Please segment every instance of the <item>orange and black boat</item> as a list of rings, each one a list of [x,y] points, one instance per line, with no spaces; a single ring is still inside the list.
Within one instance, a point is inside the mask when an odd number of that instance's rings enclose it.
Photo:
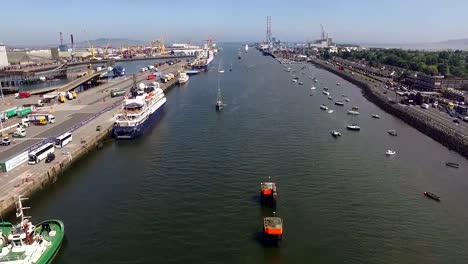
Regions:
[[[260,196],[262,203],[275,202],[276,202],[277,192],[276,187],[276,183],[269,181],[267,182],[262,182],[261,185],[261,189]]]
[[[281,218],[279,217],[274,216],[272,217],[265,217],[263,220],[263,232],[264,238],[268,241],[279,243],[282,239],[283,233],[283,222]]]

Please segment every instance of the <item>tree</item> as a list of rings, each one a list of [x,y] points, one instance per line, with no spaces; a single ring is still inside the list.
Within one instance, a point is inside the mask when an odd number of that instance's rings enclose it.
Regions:
[[[463,68],[458,66],[454,67],[451,67],[450,70],[451,74],[458,77],[463,77],[465,74],[465,72]]]
[[[448,75],[449,73],[449,69],[448,65],[443,63],[439,63],[437,66],[438,72],[443,75]]]
[[[433,65],[431,65],[427,67],[427,72],[428,70],[429,74],[434,75],[439,72],[438,71],[438,70],[437,66]]]

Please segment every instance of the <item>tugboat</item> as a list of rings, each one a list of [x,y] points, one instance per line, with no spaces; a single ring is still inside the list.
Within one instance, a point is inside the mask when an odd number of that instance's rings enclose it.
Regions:
[[[430,192],[424,192],[424,195],[427,197],[436,201],[440,201],[440,197]]]
[[[29,216],[24,216],[24,210],[29,209],[28,207],[23,207],[22,202],[28,199],[18,195],[18,200],[16,204],[17,209],[16,213],[16,217],[22,220],[16,226],[9,222],[0,222],[0,263],[5,264],[18,264],[22,263],[35,264],[47,264],[51,263],[59,251],[65,234],[64,225],[60,220],[47,220],[34,225],[32,223]]]
[[[276,216],[276,215],[275,211],[273,217],[265,217],[263,220],[263,233],[265,242],[267,242],[272,243],[277,245],[281,243],[283,232],[283,222],[281,218]]]
[[[274,205],[274,204],[276,201],[277,194],[276,187],[276,183],[270,181],[271,179],[269,176],[269,181],[267,182],[262,182],[261,185],[261,189],[260,196],[262,205],[263,204],[270,204]]]
[[[446,166],[452,167],[455,168],[460,168],[460,165],[457,163],[450,162],[446,162]]]
[[[341,133],[338,131],[335,130],[331,131],[331,135],[334,137],[337,137],[341,136]]]

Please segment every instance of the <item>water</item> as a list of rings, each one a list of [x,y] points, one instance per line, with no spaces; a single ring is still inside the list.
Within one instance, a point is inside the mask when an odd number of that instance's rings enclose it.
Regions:
[[[305,72],[287,73],[276,61],[253,50],[237,61],[237,50],[242,45],[224,45],[224,50],[214,61],[210,72],[192,76],[185,86],[173,89],[169,94],[165,112],[161,119],[144,137],[134,141],[110,142],[102,149],[81,160],[45,193],[36,197],[31,203],[34,219],[58,218],[65,222],[67,240],[56,263],[424,263],[468,263],[468,197],[467,160],[384,112],[362,97],[360,89],[330,73],[310,66]],[[262,216],[271,215],[273,210],[260,208],[258,200],[259,184],[270,175],[277,183],[279,191],[277,211],[285,223],[284,243],[278,248],[265,247],[259,242],[258,233],[261,229]],[[215,112],[218,62],[222,59],[225,70],[220,82],[226,106],[221,113]],[[322,86],[328,86],[334,99],[346,93],[352,101],[344,107],[336,106],[321,93]],[[423,196],[425,190],[441,195],[442,202],[438,203]],[[309,96],[312,83],[308,75],[319,78],[317,93]],[[353,118],[345,113],[353,105],[359,106],[361,114]],[[358,123],[363,129],[359,132],[346,131],[345,126],[352,122]],[[444,166],[445,161],[459,162],[462,167],[458,170]],[[291,74],[297,74],[304,83],[302,87],[291,82]],[[319,109],[323,102],[336,111],[331,115]],[[397,155],[389,158],[383,154],[389,148],[397,150]],[[334,129],[341,131],[343,137],[335,139],[329,133]],[[386,133],[390,129],[396,129],[400,135],[394,138]],[[371,119],[371,113],[378,113],[382,119]],[[228,71],[232,60],[233,72]]]

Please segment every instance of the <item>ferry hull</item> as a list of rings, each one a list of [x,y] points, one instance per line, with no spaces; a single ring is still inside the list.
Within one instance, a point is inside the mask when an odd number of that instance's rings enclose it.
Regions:
[[[141,124],[137,126],[124,126],[126,127],[119,126],[115,126],[114,124],[113,130],[113,134],[115,138],[120,139],[134,139],[139,137],[143,135],[145,131],[146,130],[154,124],[158,120],[164,109],[165,105],[165,103],[164,103],[154,112],[148,116],[148,118]]]

